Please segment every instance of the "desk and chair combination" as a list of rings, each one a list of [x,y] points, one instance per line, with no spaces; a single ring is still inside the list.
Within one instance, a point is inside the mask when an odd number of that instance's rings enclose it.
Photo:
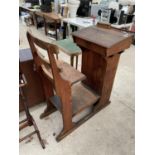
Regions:
[[[110,25],[98,23],[97,26],[90,27],[74,32],[72,35],[74,42],[80,47],[82,55],[82,61],[81,72],[73,68],[73,67],[66,63],[57,59],[55,56],[58,51],[58,46],[44,42],[32,35],[31,33],[27,32],[28,39],[31,49],[33,57],[36,70],[39,76],[41,77],[47,106],[43,113],[41,114],[40,118],[43,118],[56,111],[57,110],[61,113],[63,122],[63,127],[61,132],[57,135],[56,140],[59,141],[61,140],[97,113],[105,107],[110,103],[110,98],[115,76],[120,56],[124,51],[131,46],[133,34],[129,32],[125,32],[112,28]],[[74,116],[75,116],[87,109],[87,108],[91,107],[90,113],[85,116],[77,122],[73,121]],[[39,50],[40,48],[46,51],[48,55],[48,58],[46,58],[41,54]]]

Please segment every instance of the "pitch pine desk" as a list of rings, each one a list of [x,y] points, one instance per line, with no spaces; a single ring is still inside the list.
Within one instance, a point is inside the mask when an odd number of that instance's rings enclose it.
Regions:
[[[21,13],[21,11],[29,13],[32,17],[33,19],[33,23],[36,27],[37,25],[35,17],[35,12],[39,10],[37,9],[31,9],[25,6],[19,6],[19,10]]]
[[[129,48],[132,42],[132,34],[118,30],[114,30],[113,28],[109,29],[105,29],[96,27],[94,26],[95,27],[90,27],[82,29],[73,33],[73,38],[77,45],[81,48],[82,52],[82,66],[81,70],[83,74],[85,74],[87,78],[83,82],[97,92],[101,97],[99,101],[94,108],[95,111],[101,110],[104,107],[110,103],[110,97],[113,85],[116,72],[119,60],[121,54],[125,49]]]

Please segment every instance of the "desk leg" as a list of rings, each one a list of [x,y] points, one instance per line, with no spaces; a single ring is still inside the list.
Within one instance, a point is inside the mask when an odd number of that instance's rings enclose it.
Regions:
[[[66,35],[67,27],[67,23],[63,22],[63,39],[66,39]]]
[[[77,31],[78,28],[76,27],[78,26],[70,25],[72,30],[72,32]]]
[[[35,14],[34,13],[35,22],[34,22],[37,29],[38,29],[38,16]]]
[[[115,76],[117,69],[118,64],[120,56],[120,54],[117,54],[111,57],[108,57],[104,60],[106,60],[106,65],[103,78],[102,89],[101,97],[99,103],[97,104],[95,109],[99,109],[103,107],[109,102],[112,89],[114,81]]]
[[[56,37],[56,41],[58,39],[57,30],[57,21],[55,21],[55,29]]]
[[[99,109],[108,103],[109,101],[112,89],[116,71],[119,60],[120,54],[117,54],[110,57],[105,57],[98,54],[94,52],[87,49],[85,49],[81,47],[82,51],[82,66],[81,71],[82,69],[82,73],[86,75],[87,79],[81,81],[97,92],[101,97],[99,102],[96,106],[96,109]]]
[[[33,18],[34,26],[38,29],[37,17],[33,12]]]
[[[46,20],[47,19],[43,18],[44,19],[44,23],[45,35],[47,35],[47,25]]]

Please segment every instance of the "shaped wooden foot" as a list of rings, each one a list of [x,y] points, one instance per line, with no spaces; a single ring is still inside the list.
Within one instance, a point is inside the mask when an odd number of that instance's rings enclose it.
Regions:
[[[52,104],[49,100],[47,103],[47,106],[43,113],[40,115],[40,119],[42,119],[48,116],[57,110]]]

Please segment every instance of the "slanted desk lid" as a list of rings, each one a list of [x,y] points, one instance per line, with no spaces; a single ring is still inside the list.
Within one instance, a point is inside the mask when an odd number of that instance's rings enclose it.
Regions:
[[[94,27],[90,27],[83,29],[82,29],[73,33],[72,35],[88,41],[94,43],[98,45],[106,48],[110,48],[114,45],[115,45],[124,40],[131,37],[132,35],[132,34],[125,32],[121,31],[117,31],[113,29],[106,29],[100,28],[93,26]]]

